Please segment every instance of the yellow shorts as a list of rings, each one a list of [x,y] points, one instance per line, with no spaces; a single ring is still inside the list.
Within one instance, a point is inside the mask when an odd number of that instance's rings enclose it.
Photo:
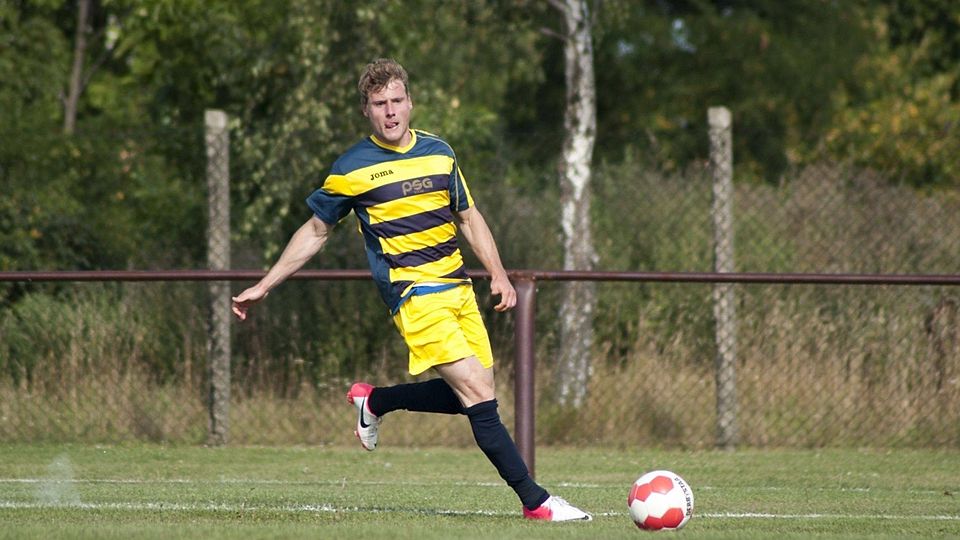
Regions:
[[[462,285],[454,288],[422,295],[414,295],[407,299],[393,317],[394,322],[409,348],[409,374],[417,375],[436,365],[453,362],[471,356],[476,356],[484,367],[491,367],[494,363],[488,335],[480,314],[472,285]]]

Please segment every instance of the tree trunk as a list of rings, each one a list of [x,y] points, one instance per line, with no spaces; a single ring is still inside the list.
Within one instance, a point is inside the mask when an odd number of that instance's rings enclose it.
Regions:
[[[68,94],[64,99],[64,124],[63,129],[65,134],[69,135],[73,133],[75,129],[78,105],[83,83],[83,70],[87,47],[87,33],[91,0],[77,0],[77,21],[75,34],[74,57],[69,82]]]
[[[591,270],[595,266],[596,255],[591,232],[590,209],[590,193],[591,165],[595,139],[596,123],[595,85],[591,25],[586,0],[552,0],[551,4],[562,13],[565,25],[565,61],[566,103],[564,124],[565,134],[560,170],[562,226],[564,246],[564,270]],[[593,317],[596,301],[595,287],[592,282],[567,282],[564,287],[561,311],[561,343],[558,360],[557,387],[559,400],[562,405],[579,408],[584,400],[591,371],[591,353],[593,342]]]

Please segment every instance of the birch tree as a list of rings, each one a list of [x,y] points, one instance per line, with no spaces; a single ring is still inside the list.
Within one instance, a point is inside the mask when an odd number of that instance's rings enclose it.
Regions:
[[[64,119],[63,132],[68,135],[72,134],[75,128],[78,105],[83,84],[83,76],[84,60],[87,53],[87,38],[91,4],[90,0],[77,0],[77,16],[74,40],[74,52],[67,94],[64,98]]]
[[[564,140],[559,170],[561,193],[561,217],[565,270],[592,270],[597,257],[591,233],[590,202],[591,163],[596,133],[596,99],[591,20],[586,0],[550,0],[550,5],[561,13],[564,26],[565,91]],[[561,320],[560,343],[557,371],[557,388],[560,404],[577,408],[583,403],[591,370],[591,353],[593,341],[593,315],[596,303],[595,286],[590,282],[565,282],[560,314]]]

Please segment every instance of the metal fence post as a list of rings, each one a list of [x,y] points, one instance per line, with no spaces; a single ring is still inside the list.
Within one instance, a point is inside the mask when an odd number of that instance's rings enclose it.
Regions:
[[[205,139],[207,159],[208,217],[207,242],[208,266],[209,270],[226,270],[230,268],[230,207],[229,184],[229,145],[228,116],[221,110],[205,110]],[[231,347],[230,340],[230,285],[228,281],[212,281],[209,286],[211,311],[209,321],[208,346],[209,394],[209,421],[208,443],[214,445],[227,444],[229,430],[230,370]]]
[[[534,378],[535,370],[534,345],[536,296],[535,281],[531,278],[521,278],[514,281],[517,293],[515,336],[516,357],[515,372],[515,436],[518,449],[529,470],[531,478],[535,478],[535,382]]]
[[[730,111],[724,107],[710,107],[708,111],[711,168],[713,177],[713,208],[715,264],[715,271],[719,273],[731,273],[735,271],[734,259],[733,188],[732,124]],[[717,351],[716,364],[717,444],[721,448],[732,449],[736,446],[738,437],[737,418],[736,344],[736,300],[734,283],[716,283],[713,293]]]

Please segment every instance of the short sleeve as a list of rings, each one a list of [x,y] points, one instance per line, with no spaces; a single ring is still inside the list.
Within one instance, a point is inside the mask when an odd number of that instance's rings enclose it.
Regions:
[[[306,199],[306,203],[316,216],[324,222],[332,225],[336,224],[348,214],[349,214],[353,207],[353,197],[340,193],[335,189],[337,182],[332,180],[332,176],[325,181],[324,186],[316,190]]]
[[[465,179],[458,165],[455,163],[450,176],[449,187],[450,205],[450,209],[455,212],[460,212],[466,210],[475,204],[471,196]]]

